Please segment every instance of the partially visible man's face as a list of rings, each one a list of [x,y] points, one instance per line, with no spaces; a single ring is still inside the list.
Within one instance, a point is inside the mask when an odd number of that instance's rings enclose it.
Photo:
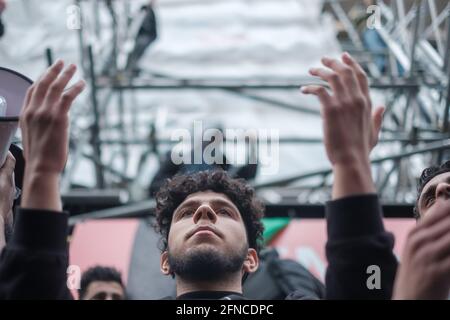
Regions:
[[[89,284],[84,297],[83,296],[83,300],[125,300],[125,293],[123,287],[118,283],[113,281],[109,282],[103,281],[94,281]]]
[[[233,273],[243,271],[243,265],[249,251],[254,251],[254,249],[248,249],[248,241],[245,226],[240,213],[238,209],[226,195],[210,191],[193,193],[185,199],[174,212],[168,239],[168,261],[171,272],[182,278],[191,280],[204,281],[219,279]]]
[[[419,198],[418,205],[419,212],[421,217],[423,217],[427,215],[434,214],[439,211],[446,211],[450,212],[450,172],[446,172],[438,175],[433,178],[425,185]]]

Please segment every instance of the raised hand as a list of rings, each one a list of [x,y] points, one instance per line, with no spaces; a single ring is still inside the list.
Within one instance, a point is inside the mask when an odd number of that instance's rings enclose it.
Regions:
[[[384,107],[377,107],[372,116],[372,108],[367,77],[360,65],[349,54],[343,54],[342,62],[336,59],[323,58],[322,63],[326,68],[314,68],[310,70],[311,75],[316,76],[327,82],[331,86],[332,96],[323,86],[308,86],[303,88],[303,93],[316,95],[321,101],[321,110],[324,122],[325,145],[328,156],[332,164],[346,163],[361,159],[368,158],[370,152],[376,144],[381,126]]]
[[[361,193],[375,193],[375,188],[371,177],[369,155],[378,140],[378,136],[381,126],[384,107],[378,107],[372,115],[372,105],[369,93],[369,87],[367,77],[360,65],[349,54],[343,54],[342,61],[323,57],[322,62],[325,68],[314,68],[309,71],[311,75],[318,77],[327,82],[331,90],[330,94],[324,86],[313,85],[302,88],[302,93],[316,95],[321,103],[321,112],[323,120],[324,142],[327,155],[332,165],[335,176],[335,181],[333,189],[333,198],[341,197]]]
[[[441,299],[445,300],[449,297],[450,283],[450,212],[442,210],[434,214],[426,215],[409,234],[403,254],[400,267],[397,273],[394,292],[394,299]]]
[[[24,156],[26,163],[22,203],[24,207],[44,208],[57,210],[60,208],[58,186],[59,177],[66,163],[68,151],[69,110],[75,98],[81,93],[85,86],[84,81],[80,81],[66,91],[65,88],[76,72],[76,65],[69,65],[63,73],[64,64],[62,61],[58,61],[46,71],[44,75],[28,90],[20,119],[24,151]],[[40,202],[33,194],[39,194],[44,198]],[[44,183],[49,194],[42,194],[44,187]],[[34,201],[29,201],[32,194]],[[49,199],[48,203],[43,203]]]

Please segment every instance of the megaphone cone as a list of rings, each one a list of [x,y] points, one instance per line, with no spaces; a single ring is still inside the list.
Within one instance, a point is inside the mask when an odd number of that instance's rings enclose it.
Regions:
[[[10,146],[18,127],[19,117],[28,88],[32,85],[32,81],[25,76],[15,71],[5,68],[0,67],[0,167],[4,164]]]

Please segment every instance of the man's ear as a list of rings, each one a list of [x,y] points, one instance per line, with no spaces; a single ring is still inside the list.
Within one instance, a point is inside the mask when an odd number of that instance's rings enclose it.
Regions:
[[[168,251],[165,251],[161,254],[160,259],[160,268],[161,272],[165,275],[170,275],[171,273],[168,257]]]
[[[258,269],[259,265],[259,258],[257,253],[255,249],[251,248],[249,248],[247,254],[246,260],[244,261],[243,270],[244,273],[252,273],[256,271]]]

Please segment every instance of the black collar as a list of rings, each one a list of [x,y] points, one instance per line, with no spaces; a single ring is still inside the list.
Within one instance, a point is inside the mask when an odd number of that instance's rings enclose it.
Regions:
[[[227,296],[236,296],[243,297],[241,293],[229,291],[194,291],[196,292],[192,292],[186,293],[181,295],[176,298],[178,300],[192,300],[196,299],[207,300],[214,300],[221,299]]]

